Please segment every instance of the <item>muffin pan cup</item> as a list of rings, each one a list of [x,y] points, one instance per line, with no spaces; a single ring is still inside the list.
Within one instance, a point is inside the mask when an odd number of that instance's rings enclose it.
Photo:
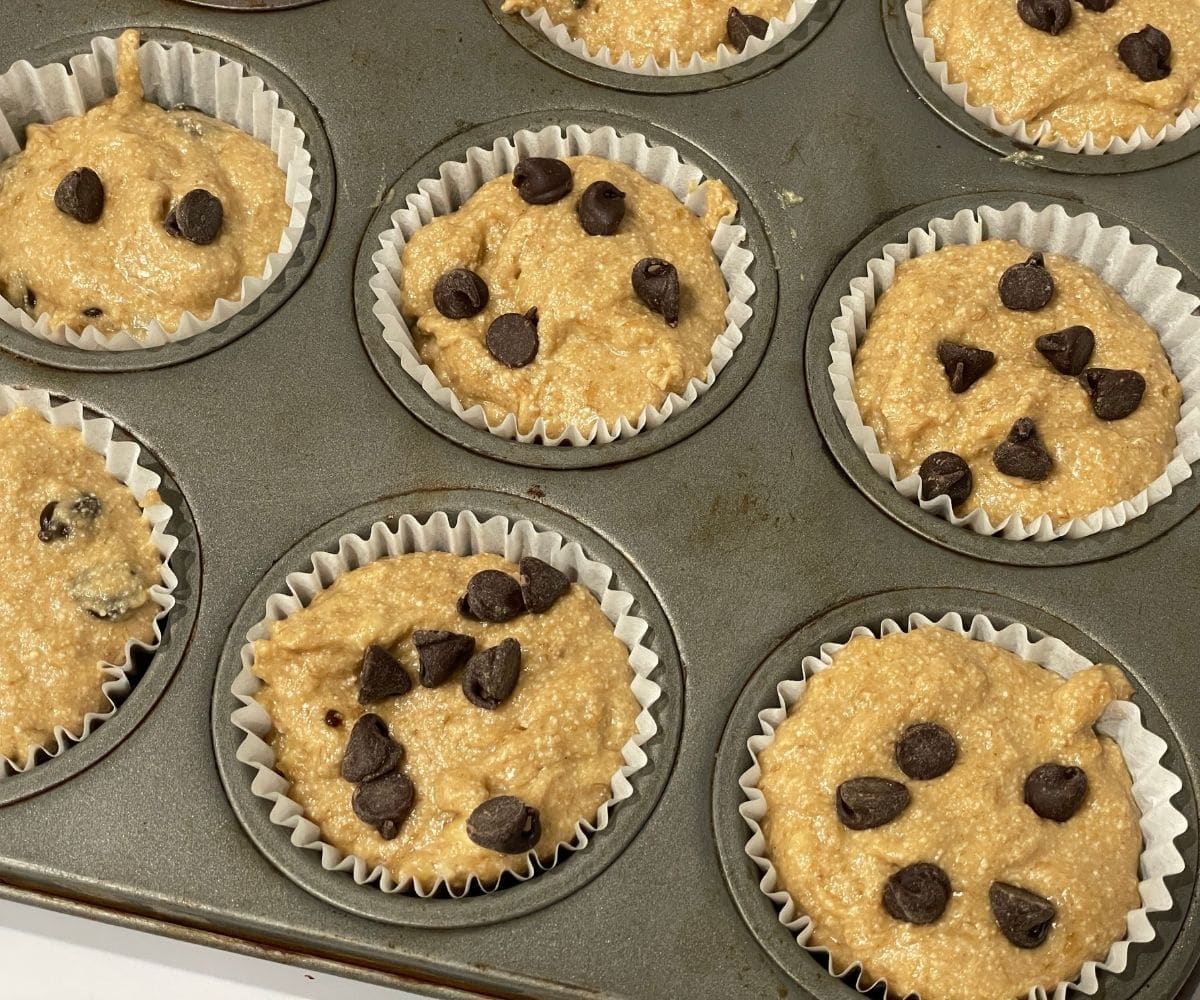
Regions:
[[[1126,972],[1098,977],[1103,1000],[1191,1000],[1200,945],[1195,792],[1200,716],[1194,664],[1200,625],[1193,571],[1200,559],[1200,480],[1195,475],[1122,529],[1041,544],[980,536],[920,510],[862,461],[827,390],[830,324],[849,285],[882,246],[935,219],[1000,201],[1095,212],[1103,225],[1123,225],[1181,274],[1184,293],[1200,291],[1200,237],[1191,211],[1200,159],[1182,154],[1200,130],[1146,153],[1069,159],[1143,164],[1129,173],[1064,175],[1043,161],[987,148],[947,122],[911,87],[889,51],[889,24],[879,4],[821,2],[789,37],[738,67],[685,80],[639,78],[591,66],[561,51],[519,17],[495,18],[490,2],[405,5],[401,16],[379,16],[386,4],[344,0],[249,15],[184,4],[59,0],[54,24],[10,3],[0,15],[0,66],[64,58],[133,23],[151,40],[191,38],[197,47],[233,52],[296,110],[311,109],[305,135],[329,138],[328,162],[314,150],[315,200],[310,229],[284,275],[253,305],[254,332],[204,353],[226,326],[139,356],[195,349],[164,370],[76,370],[0,350],[0,383],[40,387],[112,418],[168,468],[181,545],[172,561],[182,578],[164,642],[117,714],[80,745],[10,781],[24,790],[0,807],[0,895],[441,997],[731,997],[855,1000],[861,995],[803,952],[758,887],[737,786],[766,673],[755,670],[777,647],[807,651],[862,624],[949,611],[1027,624],[1093,659],[1114,659],[1134,677],[1146,725],[1170,745],[1164,764],[1185,784],[1172,803],[1192,822],[1177,842],[1186,871],[1165,881],[1174,906],[1153,916],[1155,942],[1132,948]],[[525,882],[457,899],[384,893],[321,866],[319,853],[296,848],[249,788],[230,690],[245,635],[288,573],[340,538],[381,520],[457,509],[527,521],[577,542],[633,595],[661,663],[652,678],[665,689],[634,792],[585,848]],[[602,447],[550,448],[500,440],[436,406],[402,369],[372,312],[371,258],[392,211],[444,162],[518,132],[572,124],[644,135],[735,190],[757,287],[746,337],[707,394],[659,427]],[[736,767],[727,771],[722,739],[744,692],[755,708],[737,729]],[[298,260],[312,273],[289,286]]]

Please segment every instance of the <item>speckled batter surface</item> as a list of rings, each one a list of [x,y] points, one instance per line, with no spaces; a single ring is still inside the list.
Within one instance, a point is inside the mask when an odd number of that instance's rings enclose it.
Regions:
[[[721,218],[737,210],[731,194],[721,182],[709,182],[705,217],[697,217],[668,190],[621,163],[590,156],[565,158],[574,174],[571,194],[549,206],[526,204],[506,174],[487,182],[456,212],[436,218],[415,233],[404,248],[401,305],[423,360],[466,406],[481,404],[491,424],[500,424],[508,413],[516,413],[519,431],[528,432],[544,417],[548,435],[557,437],[571,423],[585,431],[600,418],[614,425],[622,415],[635,424],[645,407],[661,405],[670,392],[683,392],[691,378],[703,376],[711,360],[713,343],[724,330],[729,294],[710,242]],[[539,347],[535,360],[524,368],[506,368],[489,353],[484,342],[488,327],[498,315],[524,312],[537,307]],[[636,297],[631,284],[632,267],[646,256],[667,259],[677,268],[681,285],[681,316],[674,329]],[[448,320],[432,304],[436,280],[455,267],[469,267],[487,283],[490,298],[486,309],[470,319]],[[625,192],[625,216],[615,236],[589,236],[580,225],[576,205],[588,186],[603,179]]]
[[[1092,727],[1110,701],[1129,697],[1129,684],[1114,666],[1085,669],[1068,680],[1004,650],[932,626],[883,638],[857,637],[835,656],[831,667],[814,675],[771,744],[759,755],[768,810],[763,829],[781,883],[814,924],[810,945],[828,948],[838,969],[859,960],[869,978],[885,977],[896,997],[918,991],[924,1000],[1007,1000],[1075,977],[1086,960],[1100,960],[1125,933],[1127,911],[1138,907],[1139,814],[1131,796],[1131,779],[1118,746]],[[882,888],[894,871],[918,861],[935,863],[948,874],[954,894],[940,920],[921,926],[894,920],[881,904]],[[1054,902],[1058,914],[1044,944],[1028,951],[1012,945],[996,926],[987,899],[993,880],[1020,885]],[[833,805],[839,783],[863,775],[905,782],[913,800],[897,818],[877,829],[853,831],[839,823]],[[1023,780],[1032,769],[1047,761],[1082,767],[1088,775],[1089,792],[1078,812],[1063,824],[1040,818],[1023,803]],[[947,773],[928,782],[906,778],[894,761],[894,742],[915,721],[937,722],[956,736],[959,759]]]
[[[505,0],[503,10],[511,13],[522,12],[533,13],[544,7],[553,23],[563,25],[572,37],[583,41],[592,52],[607,46],[615,63],[624,52],[629,52],[635,65],[639,65],[649,56],[653,56],[660,66],[667,67],[672,50],[686,64],[697,51],[705,61],[715,61],[719,44],[729,46],[726,24],[731,4],[724,0],[591,0],[578,7],[573,0]],[[792,5],[792,0],[740,0],[735,5],[744,14],[757,16],[769,21],[773,18],[783,19]]]
[[[137,59],[139,33],[127,30],[119,39],[118,94],[80,116],[67,117],[49,125],[29,124],[25,149],[0,165],[0,290],[12,305],[79,331],[91,324],[106,335],[125,329],[137,340],[156,318],[167,332],[175,331],[185,310],[207,319],[218,299],[239,297],[242,278],[262,276],[268,256],[276,251],[291,212],[285,201],[285,177],[271,148],[233,126],[193,111],[167,111],[144,100]],[[163,224],[170,209],[188,192],[199,187],[221,199],[224,222],[215,242],[202,246],[168,233]],[[99,175],[107,196],[98,222],[85,225],[55,208],[54,192],[65,175],[83,166]],[[84,310],[103,310],[100,316],[84,316]]]
[[[459,888],[472,874],[487,884],[521,859],[484,849],[467,837],[465,820],[476,807],[493,796],[515,795],[539,810],[543,832],[534,850],[549,858],[560,842],[573,840],[577,822],[591,821],[611,793],[611,779],[623,764],[621,749],[634,733],[638,706],[630,688],[629,652],[589,591],[577,584],[545,614],[523,614],[504,624],[486,624],[460,617],[455,605],[472,575],[486,568],[517,574],[517,567],[496,556],[429,553],[387,558],[341,576],[307,608],[273,625],[269,639],[256,642],[253,670],[266,684],[255,697],[272,718],[276,769],[292,782],[289,795],[301,804],[326,841],[375,865],[385,865],[397,877],[412,876],[429,888],[438,877]],[[354,787],[339,775],[352,724],[369,709],[382,717],[405,752],[402,770],[416,785],[416,804],[394,840],[386,840],[355,816],[350,803]],[[522,669],[514,694],[495,711],[475,707],[461,692],[461,670],[437,689],[417,684],[417,657],[410,637],[413,629],[443,629],[474,636],[479,650],[513,637],[522,645]],[[365,708],[357,702],[357,678],[364,651],[369,644],[384,645],[406,668],[414,681],[412,691]],[[331,707],[343,715],[343,725],[333,729],[323,720]]]
[[[109,711],[111,704],[101,688],[106,679],[101,664],[123,665],[127,641],[153,641],[153,622],[161,608],[149,598],[149,588],[161,581],[161,558],[151,539],[151,530],[130,490],[106,471],[104,457],[88,448],[77,429],[53,427],[32,410],[19,408],[0,418],[0,754],[23,766],[29,747],[54,745],[53,729],[61,725],[78,736],[86,713]],[[81,578],[106,582],[115,576],[132,595],[129,603],[138,605],[119,621],[102,621],[83,611],[76,598]],[[101,509],[94,521],[76,521],[70,536],[43,543],[39,538],[40,514],[51,500],[70,502],[84,492],[98,497]],[[153,491],[143,499],[147,507],[159,501]]]
[[[1151,137],[1176,120],[1181,112],[1200,103],[1200,0],[1120,0],[1106,12],[1092,12],[1073,0],[1070,25],[1057,36],[1032,28],[1019,18],[1014,0],[926,0],[925,32],[933,41],[937,59],[946,63],[950,81],[966,83],[971,104],[994,107],[998,119],[1006,125],[1024,119],[1032,130],[1047,121],[1053,130],[1044,142],[1060,138],[1078,144],[1090,130],[1101,145],[1116,137],[1127,139],[1142,125]],[[1172,45],[1171,74],[1163,80],[1143,83],[1118,57],[1117,46],[1122,38],[1150,24],[1167,34]]]
[[[1033,313],[1005,309],[997,292],[999,278],[1010,265],[1025,261],[1032,251],[1015,242],[990,240],[976,245],[954,245],[904,262],[874,310],[854,362],[854,396],[865,423],[875,430],[881,449],[891,457],[901,478],[913,473],[931,452],[946,450],[958,454],[970,464],[975,487],[959,514],[981,507],[995,524],[1014,512],[1029,520],[1048,513],[1055,522],[1083,516],[1138,494],[1163,472],[1175,447],[1182,393],[1155,331],[1097,275],[1074,260],[1049,253],[1045,260],[1057,286],[1049,306]],[[1056,371],[1034,347],[1037,337],[1075,325],[1090,326],[1097,340],[1090,366],[1139,371],[1147,382],[1139,409],[1123,420],[1103,421],[1095,417],[1084,385]],[[1047,479],[1040,483],[1000,473],[991,456],[1019,417],[1032,417],[1056,466]],[[998,355],[994,367],[963,394],[954,394],[936,352],[942,338],[989,350]]]

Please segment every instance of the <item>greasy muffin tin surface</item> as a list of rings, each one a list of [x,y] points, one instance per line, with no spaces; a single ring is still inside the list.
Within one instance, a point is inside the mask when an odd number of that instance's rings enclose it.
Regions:
[[[732,818],[713,820],[715,762],[730,713],[760,664],[791,634],[862,597],[865,625],[890,613],[893,590],[963,588],[989,615],[1019,617],[1009,600],[1039,611],[1030,623],[1125,663],[1142,686],[1151,725],[1177,749],[1171,766],[1194,787],[1200,718],[1195,682],[1200,515],[1076,566],[1012,566],[939,546],[885,514],[845,473],[823,439],[805,378],[805,335],[822,286],[855,245],[892,218],[941,199],[1004,191],[1078,202],[1128,222],[1183,265],[1185,290],[1199,292],[1200,244],[1191,211],[1200,157],[1123,175],[1070,176],[1004,159],[945,122],[912,91],[893,57],[878,4],[840,3],[815,38],[766,73],[695,94],[632,93],[547,66],[502,28],[481,0],[396,6],[393,0],[334,0],[272,13],[234,14],[176,2],[33,0],[0,9],[0,69],[60,42],[46,34],[115,33],[127,23],[191,30],[246,52],[299,87],[325,127],[336,172],[336,212],[313,269],[287,301],[245,335],[203,356],[156,371],[75,372],[0,353],[0,378],[77,397],[126,425],[171,471],[192,512],[204,556],[198,620],[179,667],[158,702],[118,744],[69,780],[0,810],[0,893],[213,943],[448,995],[852,998],[853,989],[822,974],[794,979],[772,959],[765,933],[741,915],[762,901],[731,892],[721,872]],[[684,666],[678,753],[659,749],[666,782],[656,806],[632,798],[614,811],[644,809],[645,821],[621,850],[603,846],[608,830],[561,868],[573,891],[521,915],[454,929],[397,925],[349,913],[296,885],[248,838],[223,788],[212,740],[213,696],[223,649],[242,605],[285,552],[323,525],[369,503],[403,510],[417,491],[430,507],[463,489],[523,498],[535,521],[575,524],[646,582]],[[457,446],[414,416],[380,378],[360,337],[355,264],[376,212],[435,149],[468,147],[495,121],[505,134],[563,108],[585,123],[639,121],[647,134],[677,138],[741,188],[777,267],[778,301],[760,365],[712,418],[663,450],[596,468],[530,468],[485,441],[476,449]],[[1166,953],[1140,948],[1137,974],[1154,976],[1138,998],[1169,1000],[1200,948],[1193,870],[1174,887],[1176,908],[1154,921],[1174,942]],[[570,874],[592,849],[606,857],[587,878]],[[1195,865],[1194,828],[1178,844]],[[1100,996],[1126,997],[1120,978]]]

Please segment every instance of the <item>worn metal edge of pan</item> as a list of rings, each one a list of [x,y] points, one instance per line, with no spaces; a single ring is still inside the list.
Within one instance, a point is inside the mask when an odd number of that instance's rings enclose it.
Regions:
[[[1015,156],[1022,165],[1058,172],[1088,175],[1107,175],[1139,172],[1179,161],[1200,151],[1200,128],[1194,128],[1175,141],[1162,143],[1152,149],[1124,154],[1073,154],[1021,144],[979,122],[943,92],[940,86],[927,72],[914,44],[903,10],[904,0],[881,0],[883,23],[889,47],[905,78],[922,99],[939,117],[971,139],[1004,157]]]
[[[822,288],[810,317],[805,346],[805,364],[809,398],[819,429],[838,464],[860,491],[887,514],[921,536],[944,547],[985,561],[1022,566],[1069,566],[1110,558],[1134,550],[1163,534],[1188,517],[1200,503],[1200,477],[1195,474],[1174,488],[1173,493],[1122,527],[1079,539],[1060,539],[1044,542],[981,535],[921,509],[902,495],[872,467],[854,441],[833,399],[833,388],[828,373],[831,324],[852,279],[866,273],[866,265],[887,243],[903,242],[911,229],[924,226],[933,219],[986,205],[1003,207],[1022,200],[1037,209],[1059,203],[1074,213],[1093,212],[1104,226],[1120,225],[1129,229],[1134,241],[1154,247],[1161,263],[1181,271],[1183,288],[1196,292],[1200,281],[1188,265],[1134,224],[1083,202],[1016,191],[991,191],[952,196],[903,211],[873,230],[843,256]]]
[[[512,464],[551,469],[574,469],[603,466],[644,457],[671,446],[701,429],[732,403],[757,372],[775,328],[778,300],[778,277],[775,253],[757,208],[741,185],[721,165],[689,140],[665,128],[621,114],[586,109],[533,111],[488,122],[452,136],[427,153],[391,184],[363,234],[354,271],[354,302],[359,332],[370,361],[389,390],[415,417],[444,438],[471,451]],[[379,247],[378,236],[390,226],[390,217],[422,179],[433,176],[443,162],[462,159],[470,146],[490,146],[495,139],[518,131],[560,124],[597,128],[610,125],[622,134],[643,133],[655,145],[671,146],[708,178],[719,179],[729,186],[739,204],[738,222],[748,231],[744,246],[756,256],[750,274],[757,290],[750,301],[754,314],[744,330],[745,338],[710,388],[691,407],[655,428],[606,445],[554,446],[509,440],[473,427],[435,402],[403,368],[399,357],[384,340],[382,326],[372,310],[376,298],[368,283],[376,272],[371,257]]]
[[[737,780],[751,762],[745,741],[759,732],[758,712],[774,703],[777,683],[798,674],[800,661],[828,641],[845,641],[855,626],[875,627],[886,617],[902,622],[915,611],[932,618],[954,610],[967,617],[980,612],[1000,626],[1015,622],[1027,625],[1035,636],[1052,635],[1095,662],[1119,662],[1087,634],[1050,613],[999,595],[957,588],[916,588],[890,591],[859,598],[825,611],[796,630],[763,660],[743,688],[726,722],[713,770],[712,819],[722,875],[737,908],[759,944],[788,975],[818,997],[843,1000],[863,997],[852,985],[831,975],[822,963],[800,948],[792,934],[779,922],[777,908],[759,888],[761,873],[744,851],[750,832],[738,811],[743,796]],[[1174,997],[1185,983],[1200,953],[1200,922],[1197,918],[1197,841],[1191,832],[1176,842],[1185,858],[1185,873],[1167,880],[1176,904],[1170,911],[1150,915],[1156,933],[1153,942],[1132,945],[1128,970],[1118,976],[1100,972],[1100,995],[1107,1000],[1125,1000],[1133,996],[1160,998]],[[1135,700],[1142,712],[1144,724],[1168,743],[1164,763],[1185,785],[1173,802],[1196,830],[1195,756],[1181,745],[1171,718],[1149,694],[1139,672],[1121,664],[1135,685]]]
[[[483,0],[499,26],[515,41],[536,58],[558,70],[583,81],[626,92],[664,95],[710,91],[741,83],[776,68],[801,50],[819,34],[836,12],[842,0],[818,0],[811,13],[785,38],[756,57],[719,71],[670,77],[643,76],[604,68],[585,61],[563,50],[518,14],[506,14],[501,11],[502,0]]]
[[[168,529],[180,542],[170,561],[179,582],[173,594],[176,603],[163,621],[163,641],[153,652],[143,654],[146,663],[137,673],[130,691],[111,718],[99,724],[83,741],[69,745],[60,756],[49,758],[26,771],[0,778],[0,807],[27,799],[61,784],[104,758],[135,730],[157,704],[178,669],[191,642],[196,625],[201,591],[202,561],[198,530],[188,503],[172,472],[144,440],[109,414],[84,403],[85,415],[90,418],[102,417],[114,421],[114,439],[134,441],[142,449],[140,464],[161,476],[159,493],[174,512]],[[66,400],[56,392],[52,397],[57,403]]]
[[[203,33],[130,21],[143,32],[143,40],[182,41],[242,63],[282,97],[286,109],[292,111],[306,136],[314,173],[313,198],[300,244],[284,269],[253,303],[217,326],[188,339],[156,348],[121,351],[88,350],[52,343],[0,322],[0,348],[16,355],[52,367],[83,372],[121,372],[154,370],[193,360],[229,344],[265,321],[301,287],[320,257],[332,219],[336,188],[334,158],[321,118],[297,84],[273,64],[247,50]],[[35,65],[66,62],[74,55],[88,50],[91,39],[107,33],[103,28],[58,40],[23,57]]]
[[[253,843],[276,868],[306,891],[339,908],[385,923],[438,928],[463,927],[499,922],[530,913],[563,898],[601,874],[632,841],[656,807],[672,773],[683,726],[684,672],[671,626],[651,586],[627,557],[593,530],[560,511],[521,497],[487,490],[413,491],[352,509],[310,533],[290,548],[255,587],[236,617],[224,647],[214,682],[212,705],[213,741],[220,777],[235,814]],[[455,513],[470,510],[485,519],[496,515],[529,520],[540,529],[555,531],[613,570],[614,585],[634,595],[638,615],[650,625],[645,642],[661,659],[652,677],[664,692],[653,708],[660,734],[643,747],[650,763],[633,778],[634,795],[611,810],[609,827],[594,836],[588,846],[527,881],[459,899],[438,896],[424,899],[402,893],[384,893],[373,885],[358,885],[348,873],[324,870],[319,853],[292,845],[289,830],[270,821],[268,803],[251,793],[251,770],[235,758],[242,736],[229,719],[238,704],[230,690],[241,667],[240,653],[248,629],[261,618],[268,596],[286,589],[286,574],[308,568],[313,551],[335,551],[339,537],[349,533],[365,534],[376,520],[393,524],[405,512],[421,519],[439,510]]]

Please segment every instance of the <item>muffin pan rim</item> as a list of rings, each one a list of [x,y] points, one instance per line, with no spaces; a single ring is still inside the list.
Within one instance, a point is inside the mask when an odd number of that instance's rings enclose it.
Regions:
[[[1155,977],[1169,977],[1169,987],[1154,996],[1176,996],[1200,959],[1200,885],[1196,839],[1189,834],[1197,827],[1196,762],[1177,735],[1177,727],[1147,688],[1140,673],[1130,669],[1089,634],[1053,613],[1001,595],[959,587],[929,587],[888,590],[869,594],[823,610],[785,636],[755,668],[736,698],[722,730],[712,773],[711,818],[723,881],[741,917],[760,946],[791,978],[817,997],[844,1000],[865,996],[806,952],[779,920],[776,906],[759,888],[761,873],[744,851],[751,832],[738,810],[744,798],[737,780],[752,761],[745,741],[759,733],[758,711],[776,704],[776,684],[798,673],[802,657],[816,653],[824,641],[843,641],[858,624],[875,630],[885,617],[904,624],[909,614],[919,612],[935,620],[946,612],[959,612],[966,619],[982,613],[1000,627],[1016,622],[1027,625],[1032,636],[1052,635],[1095,662],[1117,662],[1132,681],[1145,726],[1167,742],[1166,765],[1185,785],[1172,802],[1187,817],[1190,831],[1175,842],[1186,863],[1185,872],[1167,880],[1176,905],[1171,910],[1150,914],[1156,937],[1150,942],[1131,946],[1129,968],[1118,977],[1101,971],[1098,996],[1114,1000],[1146,996],[1149,990],[1162,990],[1165,984]],[[1162,936],[1164,922],[1173,925],[1169,937]],[[1147,954],[1156,956],[1150,969],[1144,969]]]
[[[213,51],[223,58],[239,61],[281,96],[285,108],[293,113],[304,133],[313,171],[312,200],[300,242],[282,271],[250,305],[232,315],[225,322],[188,339],[148,349],[121,351],[94,351],[49,342],[4,323],[0,323],[0,350],[50,367],[79,372],[137,372],[155,370],[191,361],[228,345],[267,320],[302,287],[319,260],[332,223],[337,187],[335,160],[321,116],[298,85],[284,71],[256,53],[212,35],[130,19],[129,25],[142,31],[142,41],[185,42],[202,51]],[[93,38],[114,33],[101,27],[95,31],[60,38],[21,57],[36,65],[66,64],[73,55],[88,51]]]
[[[1010,540],[994,536],[983,536],[926,511],[894,489],[886,477],[876,473],[854,441],[833,399],[833,387],[828,372],[832,321],[839,313],[839,304],[852,279],[866,274],[866,265],[886,244],[904,241],[908,232],[937,218],[986,205],[1001,209],[1022,200],[1037,210],[1058,203],[1072,214],[1095,213],[1103,225],[1128,227],[1133,243],[1151,246],[1158,254],[1159,262],[1180,271],[1182,288],[1200,289],[1196,271],[1136,224],[1079,200],[1010,190],[965,193],[908,208],[882,222],[842,255],[820,291],[809,318],[805,344],[805,365],[809,404],[824,440],[841,470],[874,505],[912,531],[942,547],[980,560],[1015,566],[1073,566],[1112,558],[1132,551],[1169,532],[1200,506],[1200,474],[1193,464],[1193,475],[1173,489],[1171,494],[1123,526],[1078,539]]]
[[[650,584],[629,558],[596,531],[564,512],[521,496],[483,489],[414,490],[357,506],[316,528],[290,547],[256,584],[233,620],[216,669],[211,702],[211,732],[222,788],[244,832],[274,867],[309,893],[338,908],[385,924],[433,928],[471,927],[514,919],[555,903],[598,877],[623,853],[655,811],[671,777],[682,736],[686,690],[684,670],[672,624]],[[592,836],[588,845],[524,882],[506,885],[494,892],[455,898],[380,892],[375,885],[357,885],[348,873],[323,869],[317,852],[294,847],[287,829],[270,821],[268,804],[251,792],[251,769],[235,757],[244,735],[229,719],[240,704],[230,690],[233,680],[242,669],[240,653],[248,628],[260,619],[268,596],[286,588],[286,574],[309,564],[314,551],[335,551],[339,537],[350,532],[362,536],[377,520],[393,524],[402,513],[422,519],[439,510],[454,515],[468,509],[482,520],[497,515],[531,521],[537,529],[559,532],[567,542],[578,541],[588,556],[613,570],[613,585],[634,595],[633,612],[651,626],[641,642],[658,655],[660,663],[649,676],[663,691],[651,709],[660,732],[641,747],[649,762],[631,777],[634,796],[612,808],[608,827]]]

